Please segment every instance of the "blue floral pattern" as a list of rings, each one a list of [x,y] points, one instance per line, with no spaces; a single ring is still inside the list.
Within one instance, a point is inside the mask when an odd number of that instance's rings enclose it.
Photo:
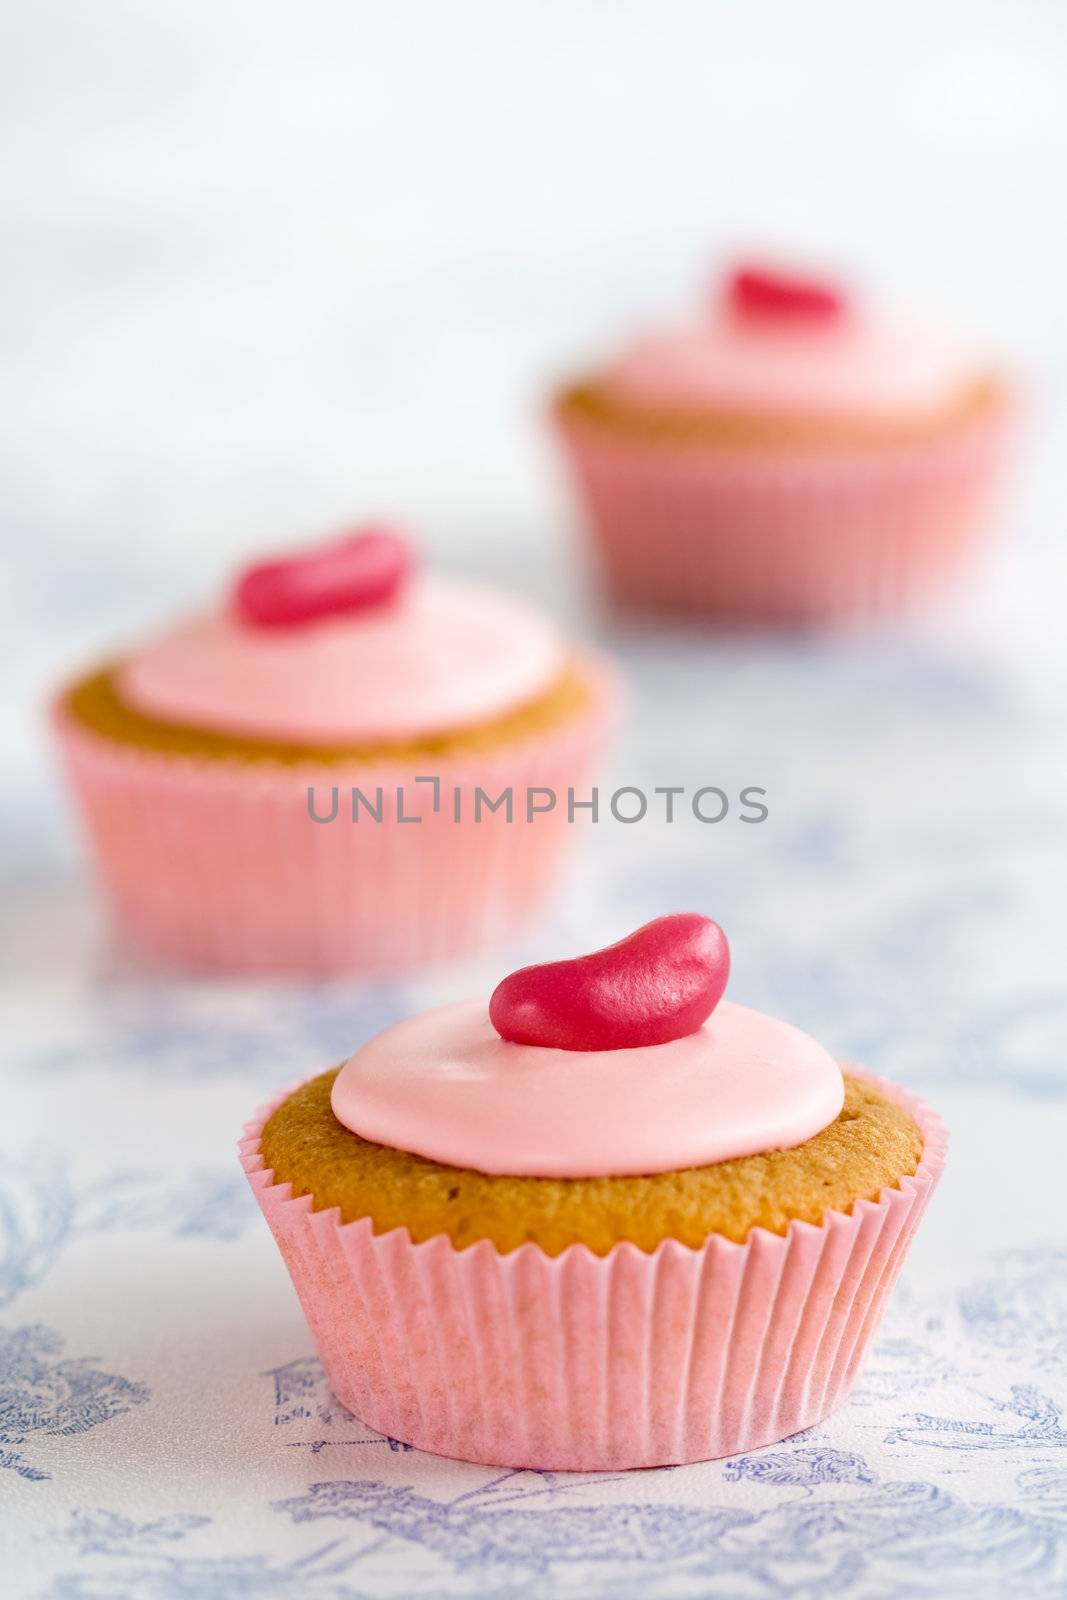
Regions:
[[[38,1324],[0,1330],[0,1469],[11,1470],[26,1480],[43,1482],[52,1475],[13,1447],[31,1443],[36,1438],[67,1438],[89,1432],[151,1398],[148,1386],[97,1368],[90,1358],[62,1358],[63,1341],[59,1334]]]
[[[210,1558],[171,1549],[201,1534],[209,1519],[181,1515],[139,1526],[110,1512],[80,1513],[56,1537],[96,1563],[58,1576],[45,1592],[49,1600],[136,1600],[238,1600],[250,1593],[321,1600],[357,1600],[386,1593],[435,1600],[469,1593],[527,1600],[548,1594],[563,1600],[639,1600],[643,1597],[747,1596],[755,1600],[863,1592],[878,1597],[1033,1595],[1054,1600],[1067,1582],[1067,1476],[1034,1469],[1017,1477],[1018,1500],[1011,1506],[993,1506],[920,1481],[883,1481],[851,1453],[802,1449],[738,1458],[723,1472],[723,1484],[750,1482],[786,1491],[778,1503],[756,1511],[723,1505],[615,1500],[611,1505],[569,1505],[566,1488],[529,1474],[507,1474],[446,1502],[376,1479],[320,1482],[275,1508],[297,1524],[323,1522],[351,1530],[281,1564],[259,1553]],[[395,1584],[383,1589],[373,1575],[389,1549],[394,1551]]]
[[[226,1169],[197,1168],[168,1187],[158,1173],[118,1169],[100,1180],[79,1184],[72,1179],[68,1165],[55,1151],[38,1149],[25,1159],[13,1157],[2,1162],[0,1180],[0,1308],[47,1275],[66,1248],[87,1235],[126,1229],[163,1228],[175,1238],[235,1239],[257,1214],[242,1174]]]

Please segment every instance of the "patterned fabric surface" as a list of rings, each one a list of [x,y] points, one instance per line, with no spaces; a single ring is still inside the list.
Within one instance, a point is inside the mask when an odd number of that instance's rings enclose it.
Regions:
[[[4,1593],[50,1600],[305,1600],[656,1597],[1063,1595],[1067,1581],[1067,1273],[1059,1182],[1067,1081],[1063,1066],[1061,745],[1053,736],[1063,685],[1044,657],[919,635],[895,643],[699,642],[634,633],[614,638],[633,687],[632,717],[605,785],[766,788],[767,822],[611,822],[576,828],[576,865],[551,920],[490,960],[396,984],[256,985],[165,978],[109,943],[87,890],[49,843],[9,882],[12,970],[6,985],[0,1180],[0,1492],[9,1539]],[[593,946],[664,910],[703,908],[723,921],[734,946],[733,997],[792,1018],[836,1050],[925,1093],[953,1130],[948,1173],[917,1241],[868,1366],[849,1404],[817,1429],[750,1456],[695,1467],[610,1476],[501,1472],[431,1458],[371,1432],[331,1397],[280,1260],[238,1171],[233,1147],[243,1120],[275,1087],[322,1068],[408,1009],[487,988],[517,962]]]

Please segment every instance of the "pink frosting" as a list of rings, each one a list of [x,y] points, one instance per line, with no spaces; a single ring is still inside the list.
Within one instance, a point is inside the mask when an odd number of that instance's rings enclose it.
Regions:
[[[761,414],[844,415],[874,418],[927,413],[951,401],[974,376],[974,365],[948,342],[913,328],[875,321],[855,313],[828,324],[796,325],[737,316],[724,311],[688,328],[664,331],[647,337],[610,364],[600,377],[605,389],[619,400],[649,407],[738,410]]]
[[[246,736],[337,743],[427,735],[453,730],[503,714],[542,693],[564,667],[565,647],[553,627],[525,603],[490,589],[431,577],[415,578],[397,603],[353,616],[329,616],[292,630],[247,627],[231,611],[221,610],[189,619],[133,655],[120,671],[120,691],[133,707],[162,720]]]
[[[843,1102],[843,1078],[834,1058],[814,1040],[792,1026],[745,1007],[722,1001],[698,1032],[654,1047],[580,1052],[505,1042],[494,1031],[484,1002],[468,1002],[439,1008],[396,1025],[369,1041],[347,1061],[334,1083],[331,1105],[341,1123],[364,1138],[447,1164],[489,1173],[569,1178],[656,1173],[799,1145],[836,1119]]]

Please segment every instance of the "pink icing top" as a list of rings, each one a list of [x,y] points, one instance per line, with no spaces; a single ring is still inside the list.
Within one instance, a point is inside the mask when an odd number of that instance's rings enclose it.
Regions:
[[[735,315],[725,310],[689,327],[651,334],[607,366],[599,377],[603,390],[620,401],[651,408],[739,411],[773,415],[853,416],[873,420],[932,412],[951,402],[974,377],[975,366],[948,342],[908,327],[878,322],[854,311],[828,323],[792,324]]]
[[[246,625],[229,609],[187,619],[133,655],[120,670],[120,689],[131,706],[162,720],[246,736],[337,743],[428,735],[453,730],[504,714],[540,694],[564,668],[565,650],[553,626],[523,602],[487,588],[427,576],[415,578],[393,604],[353,615],[326,616],[297,628],[262,629]]]
[[[664,1172],[797,1145],[826,1127],[840,1113],[844,1092],[842,1074],[832,1056],[801,1030],[751,1009],[722,1001],[698,1032],[655,1046],[581,1052],[504,1042],[492,1027],[484,1001],[452,1004],[404,1021],[372,1039],[347,1061],[333,1084],[332,1105],[338,1120],[361,1137],[447,1164],[489,1173],[571,1178]]]

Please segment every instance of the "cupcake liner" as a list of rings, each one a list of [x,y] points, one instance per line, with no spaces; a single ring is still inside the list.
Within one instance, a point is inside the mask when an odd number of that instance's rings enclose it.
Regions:
[[[1007,412],[999,407],[988,416],[918,444],[873,450],[769,452],[704,448],[621,438],[586,420],[558,412],[557,423],[583,501],[589,530],[610,592],[621,604],[762,622],[847,623],[909,609],[948,585],[976,546],[1003,452]]]
[[[419,764],[283,765],[180,756],[117,744],[81,726],[57,706],[53,721],[65,767],[79,805],[99,876],[125,934],[151,955],[189,968],[313,973],[335,971],[388,972],[476,951],[532,918],[552,887],[573,827],[567,823],[567,788],[586,794],[613,719],[618,691],[607,668],[590,666],[591,706],[538,737],[458,758],[423,757]],[[514,795],[513,821],[483,804],[480,821],[473,820],[476,788],[494,800],[508,786]],[[543,787],[557,792],[556,808],[526,820],[526,791]],[[374,821],[361,806],[357,822],[350,821],[353,785],[375,805],[382,789],[382,821]],[[314,787],[316,815],[328,818],[337,788],[336,819],[316,824],[308,815],[308,787]],[[439,777],[439,788],[416,780]],[[462,821],[454,820],[457,792]]]
[[[375,1235],[368,1218],[341,1225],[339,1207],[313,1212],[311,1196],[293,1198],[290,1183],[276,1184],[260,1153],[260,1135],[281,1094],[249,1123],[240,1146],[242,1165],[286,1262],[334,1393],[356,1415],[379,1432],[435,1453],[505,1467],[593,1471],[693,1462],[753,1450],[816,1424],[845,1398],[858,1372],[915,1227],[942,1171],[947,1135],[927,1106],[875,1076],[862,1074],[916,1119],[925,1141],[918,1170],[872,1201],[858,1199],[849,1215],[830,1211],[819,1226],[795,1220],[783,1237],[755,1227],[743,1245],[714,1234],[698,1250],[668,1239],[650,1254],[625,1241],[600,1258],[578,1243],[552,1258],[531,1242],[503,1256],[487,1239],[460,1250],[444,1234],[415,1245],[405,1228]]]

